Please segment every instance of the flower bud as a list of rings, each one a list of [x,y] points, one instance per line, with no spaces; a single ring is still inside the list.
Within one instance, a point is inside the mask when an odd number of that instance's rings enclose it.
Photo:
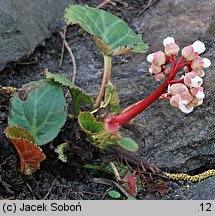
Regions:
[[[187,87],[200,87],[202,85],[203,81],[203,79],[195,74],[194,72],[189,72],[191,73],[187,73],[184,78],[184,82]]]
[[[193,102],[191,102],[187,105],[185,106],[188,107],[190,107],[188,108],[198,106],[202,104],[203,103],[203,99],[194,98],[192,101]]]
[[[180,103],[181,103],[181,96],[178,94],[175,95],[170,98],[170,104],[174,107],[178,108]]]
[[[173,43],[166,44],[165,49],[165,53],[167,56],[171,56],[178,55],[179,50],[180,50],[179,46],[175,43],[171,42]]]
[[[154,75],[154,76],[156,80],[156,81],[160,81],[165,78],[165,76],[163,72],[161,72],[159,73]]]
[[[207,58],[203,58],[199,57],[194,60],[193,61],[191,65],[191,68],[194,70],[202,70],[204,68],[208,68],[211,64],[210,60]]]
[[[169,91],[171,94],[172,95],[180,94],[180,95],[186,92],[188,92],[188,90],[186,86],[184,84],[180,83],[176,83],[176,84],[171,85],[169,89]]]
[[[161,67],[160,66],[156,66],[156,65],[152,63],[152,64],[149,69],[149,72],[152,74],[157,74],[161,72]]]
[[[147,61],[156,65],[156,66],[160,66],[166,63],[166,58],[165,53],[164,53],[160,51],[158,51],[158,52],[150,54],[147,56]]]
[[[153,55],[154,57],[154,53],[152,53],[147,56],[147,61],[150,63],[152,63],[154,59]]]
[[[200,77],[204,77],[205,76],[205,72],[202,70],[196,70],[198,71],[193,70],[193,71],[196,75]]]
[[[199,54],[203,53],[206,49],[205,44],[202,42],[198,40],[194,42],[191,46],[193,47],[194,51],[195,52]]]
[[[210,67],[211,63],[211,61],[207,58],[203,58],[203,63],[204,61],[203,67],[206,68]]]
[[[179,109],[183,112],[187,114],[191,113],[193,111],[193,107],[187,107],[183,104],[179,104]]]
[[[187,105],[189,103],[194,99],[192,95],[188,92],[181,94],[181,102],[183,105]]]
[[[166,45],[171,43],[175,43],[175,41],[173,37],[168,37],[164,39],[163,41],[163,45],[165,48]]]
[[[201,100],[205,98],[205,95],[203,91],[204,90],[203,87],[199,87],[197,88],[192,88],[191,91],[192,95],[198,99]]]
[[[167,75],[168,75],[172,72],[171,71],[170,67],[166,67],[164,70],[164,74]]]
[[[181,55],[188,60],[193,60],[197,58],[198,57],[198,53],[193,51],[195,50],[193,49],[192,45],[190,45],[185,47],[184,47],[181,52]]]

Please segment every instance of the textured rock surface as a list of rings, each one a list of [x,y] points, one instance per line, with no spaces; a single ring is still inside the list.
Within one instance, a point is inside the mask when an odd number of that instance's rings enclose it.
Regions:
[[[214,188],[215,182],[215,177],[207,179],[203,182],[201,182],[197,183],[195,189],[193,190],[193,194],[192,199],[201,200],[215,200],[215,186]]]
[[[63,15],[64,10],[68,5],[70,3],[74,2],[74,0],[63,0],[59,1],[49,0],[38,1],[28,0],[9,0],[5,1],[1,1],[0,4],[0,70],[1,71],[7,62],[13,61],[17,61],[22,58],[27,56],[34,50],[37,45],[45,39],[51,36],[52,33],[62,28],[64,22]]]

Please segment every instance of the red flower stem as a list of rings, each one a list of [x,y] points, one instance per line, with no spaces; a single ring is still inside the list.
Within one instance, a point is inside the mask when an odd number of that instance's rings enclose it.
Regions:
[[[187,67],[191,66],[192,61],[186,61],[188,62],[184,62],[179,65],[180,68],[185,66],[189,66]]]
[[[169,81],[169,84],[173,85],[171,84],[182,83],[183,85],[184,81],[184,78],[180,79],[174,80]]]
[[[116,124],[120,125],[120,126],[129,121],[138,115],[142,112],[158,99],[165,91],[168,87],[170,81],[174,79],[177,74],[177,73],[180,68],[180,64],[184,57],[181,57],[178,62],[178,63],[171,61],[172,65],[172,69],[170,74],[169,76],[163,84],[145,99],[134,104],[127,108],[120,114],[116,116],[111,119],[110,124]]]

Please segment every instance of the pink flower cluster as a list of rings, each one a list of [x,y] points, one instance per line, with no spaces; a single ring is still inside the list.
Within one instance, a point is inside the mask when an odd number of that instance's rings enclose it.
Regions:
[[[159,51],[155,53],[149,54],[147,57],[147,61],[151,63],[152,63],[149,69],[149,72],[154,75],[155,79],[158,81],[160,81],[165,78],[165,76],[170,74],[171,70],[169,67],[165,66],[166,62],[167,64],[168,57],[175,56],[177,56],[180,48],[179,47],[175,42],[174,38],[172,37],[166,37],[168,38],[164,39],[163,43],[165,51],[165,53],[161,51]]]
[[[203,53],[206,49],[204,43],[198,40],[191,45],[184,47],[181,52],[181,57],[178,63],[176,57],[179,52],[179,46],[175,42],[174,37],[167,37],[163,42],[165,52],[160,51],[148,55],[147,59],[151,64],[149,71],[154,76],[157,81],[161,80],[167,75],[171,76],[172,73],[176,74],[182,67],[185,75],[179,80],[170,80],[169,83],[168,92],[163,94],[161,97],[169,100],[171,105],[179,109],[184,113],[188,113],[192,112],[194,107],[202,104],[205,96],[203,90],[202,84],[203,84],[204,68],[208,68],[211,64],[210,59],[200,57],[199,54]],[[166,66],[167,63],[171,63],[172,67],[170,68]],[[183,62],[181,61],[186,60]]]

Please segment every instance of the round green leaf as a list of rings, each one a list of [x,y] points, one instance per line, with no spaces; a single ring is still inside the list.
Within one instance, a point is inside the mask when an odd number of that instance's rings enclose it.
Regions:
[[[64,124],[65,123],[67,114],[65,109],[66,103],[64,96],[63,91],[60,85],[51,81],[47,80],[41,80],[43,81],[34,82],[26,85],[15,94],[13,96],[11,102],[11,110],[9,114],[8,121],[8,125],[17,125],[29,131],[32,136],[36,138],[36,145],[40,146],[49,142],[53,140],[57,135]]]
[[[111,198],[118,199],[122,196],[121,195],[119,192],[112,190],[108,192],[108,194]]]
[[[103,10],[94,8],[87,6],[76,5],[72,5],[66,9],[65,13],[65,17],[68,21],[68,23],[74,24],[78,24],[86,31],[93,36],[94,39],[101,50],[105,55],[112,55],[112,56],[126,53],[131,51],[134,52],[141,52],[141,53],[146,51],[148,47],[142,40],[141,36],[136,34],[133,30],[131,30],[127,24],[119,18]]]
[[[133,139],[129,138],[125,138],[127,137],[120,139],[118,142],[119,147],[120,147],[128,151],[137,151],[138,149],[138,145]]]

